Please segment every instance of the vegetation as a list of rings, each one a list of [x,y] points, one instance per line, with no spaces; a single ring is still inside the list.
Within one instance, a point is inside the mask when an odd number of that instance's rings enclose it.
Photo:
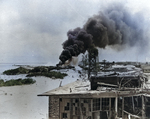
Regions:
[[[37,66],[39,67],[35,67],[32,69],[28,69],[21,67],[14,69],[7,70],[3,72],[3,74],[10,75],[26,74],[27,74],[27,77],[38,76],[43,76],[51,78],[56,78],[54,79],[58,78],[62,79],[66,76],[68,75],[65,73],[57,72],[52,70],[70,69],[74,69],[74,67],[72,66],[64,67],[48,66]]]
[[[19,68],[7,70],[3,72],[3,74],[10,75],[14,75],[23,74],[27,74],[29,71],[30,70],[22,67],[19,67]]]
[[[29,71],[29,73],[38,72],[49,72],[53,70],[57,70],[66,69],[74,69],[76,67],[72,66],[61,67],[53,66],[38,66],[34,68]]]
[[[58,78],[62,79],[66,76],[68,75],[65,73],[64,73],[53,71],[50,72],[33,72],[27,75],[27,77],[38,76],[45,76],[51,78]]]
[[[9,86],[22,85],[32,84],[36,82],[36,81],[31,78],[27,78],[23,79],[20,78],[15,80],[13,79],[9,80],[5,82],[2,78],[0,81],[0,86]]]

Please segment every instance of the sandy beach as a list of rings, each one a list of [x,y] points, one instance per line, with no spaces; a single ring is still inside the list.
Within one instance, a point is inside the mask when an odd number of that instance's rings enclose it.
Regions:
[[[37,95],[45,92],[55,88],[59,87],[61,81],[62,81],[62,85],[64,85],[72,82],[80,78],[77,77],[79,77],[77,71],[72,70],[68,70],[67,72],[69,75],[63,79],[52,79],[44,77],[34,77],[32,78],[36,80],[36,83],[31,85],[14,86],[6,87],[0,87],[0,119],[48,119],[48,97],[43,97],[37,96]]]

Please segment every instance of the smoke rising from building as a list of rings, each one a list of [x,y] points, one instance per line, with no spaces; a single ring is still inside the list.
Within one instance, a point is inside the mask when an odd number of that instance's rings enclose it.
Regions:
[[[87,33],[84,29],[78,28],[76,28],[76,29],[68,31],[67,36],[68,36],[68,40],[67,40],[63,43],[63,47],[64,49],[61,54],[60,57],[59,57],[63,64],[64,62],[65,64],[65,61],[72,58],[72,56],[77,56],[81,53],[85,53],[86,50],[93,44],[92,35]]]
[[[63,50],[59,58],[64,64],[66,60],[71,60],[72,56],[77,56],[81,53],[85,53],[85,51],[91,47],[95,47],[104,48],[107,46],[113,46],[115,45],[120,46],[119,48],[124,45],[131,46],[131,47],[140,44],[141,47],[146,44],[144,33],[142,26],[143,22],[142,21],[142,16],[138,14],[131,14],[126,8],[119,4],[117,4],[112,7],[109,7],[109,8],[102,11],[97,15],[95,15],[87,20],[87,21],[83,26],[83,28],[76,28],[73,30],[69,30],[67,34],[68,38],[63,44]],[[112,47],[116,49],[118,48],[116,47]],[[123,50],[123,47],[120,49]]]

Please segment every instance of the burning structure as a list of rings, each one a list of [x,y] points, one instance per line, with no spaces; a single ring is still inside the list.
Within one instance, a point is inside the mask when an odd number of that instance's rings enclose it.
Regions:
[[[39,95],[40,96],[49,96],[49,118],[52,119],[114,119],[118,117],[124,119],[128,119],[130,116],[136,119],[141,119],[150,118],[149,111],[150,92],[146,85],[147,77],[144,76],[140,69],[133,67],[131,68],[127,67],[109,68],[110,64],[108,65],[108,69],[104,71],[98,72],[96,76],[89,75],[93,69],[91,63],[96,61],[96,56],[98,56],[98,52],[97,48],[106,48],[106,46],[110,46],[112,48],[117,50],[121,50],[128,46],[128,47],[138,45],[139,49],[146,44],[144,32],[141,28],[142,24],[141,20],[139,18],[138,14],[131,15],[125,7],[119,4],[120,5],[113,5],[108,9],[104,10],[98,14],[88,19],[86,23],[83,26],[83,28],[76,28],[73,30],[69,30],[67,34],[68,38],[63,44],[63,50],[59,58],[61,60],[57,66],[62,65],[66,63],[66,61],[71,61],[73,56],[77,56],[81,53],[88,51],[89,55],[89,73],[88,71],[89,80],[85,81],[77,81],[73,83],[47,92]]]
[[[121,66],[111,65],[112,66],[108,68],[104,71],[98,73],[97,76],[92,76],[90,77],[90,81],[88,80],[79,80],[75,82],[41,94],[38,96],[48,96],[49,98],[49,118],[52,119],[117,119],[115,118],[129,119],[129,117],[133,117],[135,119],[146,119],[150,118],[149,112],[150,108],[150,91],[148,87],[147,86],[147,77],[143,74],[141,69],[134,66],[129,65],[125,66]],[[111,67],[111,72],[110,70]]]
[[[94,48],[105,48],[108,46],[117,51],[123,50],[126,46],[129,47],[138,46],[141,51],[146,47],[146,37],[144,29],[142,29],[143,24],[143,20],[141,20],[142,16],[139,17],[139,14],[131,14],[127,9],[125,6],[118,4],[114,4],[108,7],[108,9],[104,9],[97,15],[92,16],[94,17],[89,18],[82,28],[78,27],[72,30],[69,30],[67,34],[68,38],[63,44],[63,50],[59,58],[61,62],[57,65],[60,65],[64,64],[67,60],[71,62],[72,57],[77,56],[81,53],[85,53],[85,51],[88,51]]]

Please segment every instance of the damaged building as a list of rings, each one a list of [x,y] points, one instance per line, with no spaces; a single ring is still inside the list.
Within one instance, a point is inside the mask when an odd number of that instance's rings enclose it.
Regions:
[[[143,74],[142,70],[133,66],[112,66],[112,67],[105,70],[105,72],[100,72],[95,76],[91,76],[89,80],[78,80],[74,82],[39,95],[37,96],[48,96],[49,98],[49,119],[114,119],[118,118],[125,119],[149,119],[150,117],[150,112],[149,114],[150,106],[150,91],[148,87],[148,81],[147,77]]]

